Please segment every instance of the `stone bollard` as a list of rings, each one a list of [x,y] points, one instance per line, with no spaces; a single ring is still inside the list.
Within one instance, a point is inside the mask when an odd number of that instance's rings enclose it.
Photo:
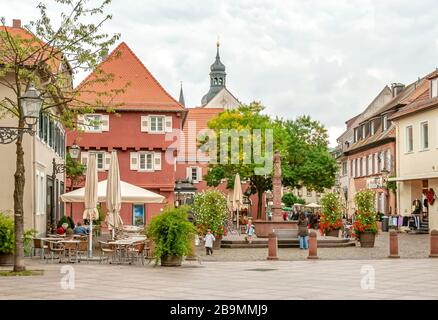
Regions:
[[[317,235],[315,231],[311,231],[309,237],[309,250],[308,259],[318,259],[317,252]]]
[[[433,258],[437,258],[438,256],[438,231],[434,229],[434,230],[431,231],[430,236],[430,253],[429,257]]]
[[[269,234],[268,243],[268,255],[267,260],[278,260],[277,251],[278,247],[278,243],[276,234],[275,233],[271,233]]]
[[[388,258],[400,258],[399,254],[398,253],[398,235],[397,231],[393,230],[391,230],[389,236],[389,250],[390,254],[389,254]]]

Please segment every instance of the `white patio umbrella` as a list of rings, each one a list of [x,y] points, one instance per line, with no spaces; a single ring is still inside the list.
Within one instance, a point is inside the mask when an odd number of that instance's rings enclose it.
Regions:
[[[232,203],[233,209],[237,211],[237,229],[240,235],[239,222],[239,211],[241,207],[243,204],[243,194],[242,190],[240,176],[238,172],[235,176],[233,192],[232,197]]]
[[[131,184],[124,181],[120,181],[121,191],[121,199],[122,203],[162,203],[165,201],[165,197],[161,195],[140,187]],[[60,197],[63,202],[84,202],[85,194],[85,188],[83,187],[61,195]],[[107,180],[103,180],[98,183],[98,202],[106,202]]]
[[[120,224],[124,224],[120,217],[121,202],[121,193],[120,174],[117,153],[114,149],[111,154],[110,164],[108,173],[106,195],[106,203],[108,212],[107,215],[108,229],[112,231],[112,237],[114,240],[114,234],[115,230]]]
[[[90,220],[89,241],[89,252],[88,252],[90,259],[92,256],[92,238],[93,232],[92,228],[93,220],[97,219],[98,215],[97,207],[98,199],[98,179],[96,161],[96,154],[91,154],[88,161],[87,166],[86,179],[85,183],[84,198],[85,209],[83,213],[83,218]]]
[[[321,208],[321,205],[319,205],[315,203],[311,203],[307,205],[305,205],[305,207],[314,208]]]

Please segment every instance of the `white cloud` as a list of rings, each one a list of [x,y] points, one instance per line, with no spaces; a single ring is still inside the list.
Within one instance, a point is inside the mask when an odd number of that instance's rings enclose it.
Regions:
[[[180,80],[184,82],[184,89],[187,106],[199,106],[201,98],[208,90],[208,76],[210,64],[214,61],[216,39],[219,34],[221,41],[221,58],[227,69],[227,87],[242,101],[262,100],[269,114],[292,118],[302,114],[308,114],[325,124],[329,130],[332,142],[341,133],[345,121],[363,110],[371,101],[384,85],[393,82],[410,83],[436,67],[438,25],[436,19],[438,8],[433,0],[412,2],[407,0],[391,1],[366,0],[362,1],[336,0],[287,1],[275,0],[208,1],[196,0],[164,1],[114,0],[110,7],[113,19],[104,29],[108,32],[120,32],[122,37],[173,97],[178,97]],[[14,18],[20,18],[24,21],[37,18],[37,12],[34,8],[39,1],[24,0],[3,6],[0,15],[5,16],[9,22]]]

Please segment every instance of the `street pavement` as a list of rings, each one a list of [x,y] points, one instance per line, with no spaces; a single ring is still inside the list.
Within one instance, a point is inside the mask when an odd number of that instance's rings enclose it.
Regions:
[[[346,260],[262,261],[231,261],[227,262],[185,261],[182,267],[176,268],[156,267],[152,264],[144,266],[138,265],[114,265],[93,263],[67,264],[52,263],[46,264],[36,260],[27,260],[28,269],[45,269],[44,276],[0,277],[0,299],[193,299],[364,299],[438,299],[438,259],[412,259]]]

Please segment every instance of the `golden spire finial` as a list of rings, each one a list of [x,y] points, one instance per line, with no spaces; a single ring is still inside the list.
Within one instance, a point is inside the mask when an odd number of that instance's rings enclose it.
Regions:
[[[220,43],[219,34],[217,37],[217,46],[219,49]]]

